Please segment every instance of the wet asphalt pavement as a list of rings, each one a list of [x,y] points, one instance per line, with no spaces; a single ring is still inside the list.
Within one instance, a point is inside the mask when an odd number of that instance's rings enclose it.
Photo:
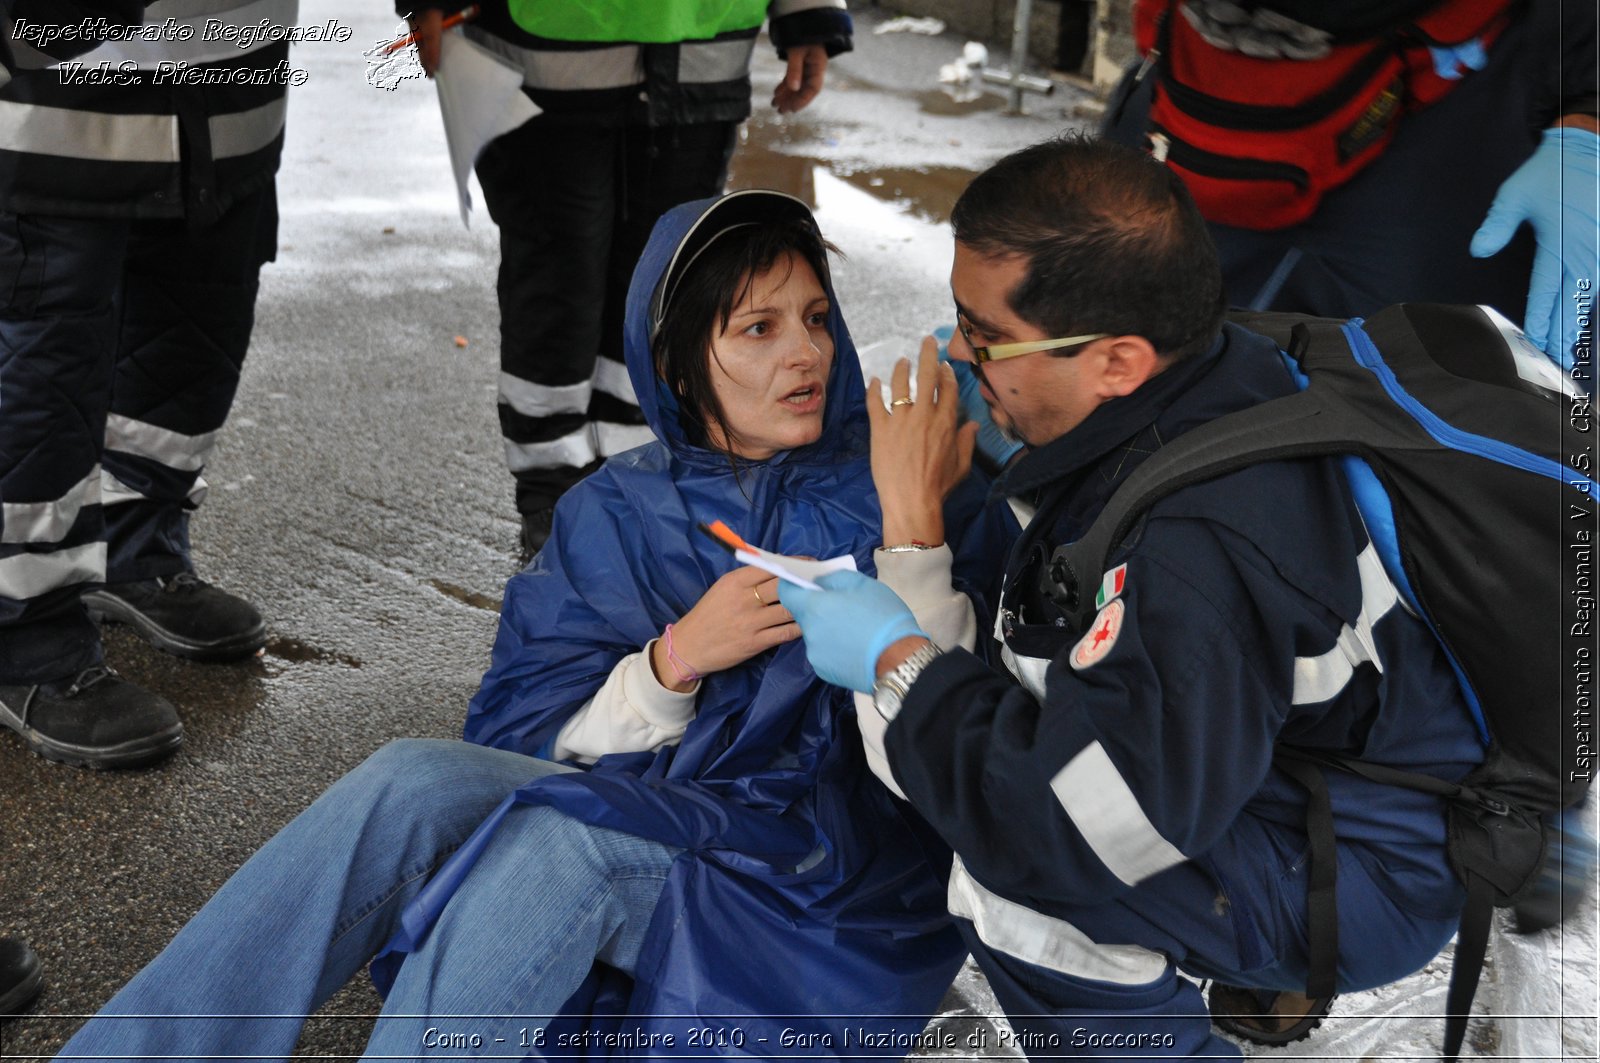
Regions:
[[[198,572],[261,605],[272,635],[263,656],[244,663],[202,666],[160,655],[119,629],[107,630],[106,657],[123,675],[173,700],[187,725],[186,745],[169,762],[150,770],[101,774],[44,762],[0,731],[0,933],[26,936],[44,959],[48,987],[32,1016],[0,1027],[0,1056],[47,1059],[79,1023],[150,959],[250,853],[334,780],[388,740],[404,736],[454,737],[488,656],[504,581],[515,569],[517,526],[493,409],[498,357],[494,230],[480,206],[469,232],[459,222],[432,87],[414,80],[389,93],[365,85],[362,51],[395,29],[381,2],[307,1],[303,23],[335,18],[354,29],[351,42],[298,44],[291,58],[310,78],[291,92],[278,260],[264,271],[255,334],[231,420],[205,476],[212,490],[192,526]],[[782,71],[763,43],[756,78],[756,111],[734,165],[734,184],[779,187],[814,202],[825,233],[848,255],[835,271],[846,314],[872,373],[915,350],[916,337],[948,318],[949,237],[940,222],[969,176],[1003,154],[1072,123],[1087,94],[1071,87],[1032,102],[1029,118],[1003,116],[999,89],[962,102],[938,87],[937,68],[960,54],[961,38],[871,34],[882,15],[858,11],[857,51],[832,64],[825,94],[804,114],[780,120],[765,102]],[[308,1025],[301,1052],[336,1059],[358,1054],[378,1000],[361,976]],[[967,982],[950,1007],[981,1011],[981,991]]]

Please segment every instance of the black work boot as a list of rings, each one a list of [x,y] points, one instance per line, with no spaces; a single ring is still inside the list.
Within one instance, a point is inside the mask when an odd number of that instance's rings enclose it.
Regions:
[[[19,938],[0,937],[0,1019],[19,1014],[37,997],[43,986],[42,975],[38,958],[32,949]]]
[[[155,762],[173,753],[183,741],[183,727],[171,703],[126,681],[104,666],[93,666],[68,679],[51,683],[0,687],[0,722],[20,734],[29,748],[47,759],[94,769],[135,767]]]
[[[221,590],[187,571],[168,577],[112,584],[83,592],[82,599],[92,619],[130,624],[151,645],[178,656],[206,662],[250,657],[266,642],[266,627],[262,616],[251,603]]]

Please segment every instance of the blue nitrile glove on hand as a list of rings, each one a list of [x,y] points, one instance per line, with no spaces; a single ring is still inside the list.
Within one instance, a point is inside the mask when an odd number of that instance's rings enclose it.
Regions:
[[[806,645],[807,657],[818,676],[831,683],[867,694],[875,687],[877,660],[890,645],[907,636],[927,637],[904,602],[887,585],[851,569],[826,574],[816,581],[824,590],[813,591],[779,580],[779,599],[800,626]]]
[[[1585,317],[1591,310],[1594,286],[1600,282],[1600,220],[1595,213],[1595,191],[1600,182],[1600,136],[1582,129],[1566,127],[1546,130],[1535,152],[1502,184],[1482,224],[1472,238],[1470,250],[1475,257],[1488,257],[1503,249],[1524,221],[1534,228],[1537,248],[1531,274],[1524,328],[1527,338],[1567,372],[1573,368],[1573,349],[1579,337],[1579,283],[1583,283]]]
[[[939,345],[939,360],[951,364],[958,382],[960,405],[964,419],[979,424],[979,429],[976,442],[976,451],[994,465],[994,471],[1003,470],[1013,457],[1024,448],[1024,444],[1005,435],[994,423],[988,406],[981,397],[979,382],[970,364],[951,359],[948,354],[948,344],[954,333],[954,327],[946,325],[938,328],[932,333]]]

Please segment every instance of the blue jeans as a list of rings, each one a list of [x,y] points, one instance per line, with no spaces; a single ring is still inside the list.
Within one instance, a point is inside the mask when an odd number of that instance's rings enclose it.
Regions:
[[[366,964],[392,935],[400,912],[445,859],[511,791],[533,778],[567,769],[549,762],[457,741],[402,740],[387,745],[333,786],[247,862],[159,955],[74,1036],[58,1058],[163,1056],[194,1060],[233,1054],[280,1059],[292,1052],[305,1018]],[[414,1058],[480,1044],[485,1054],[511,1055],[524,1031],[538,1030],[578,987],[596,958],[630,973],[677,849],[615,831],[586,825],[549,808],[520,805],[512,810],[418,951],[407,957],[368,1043],[366,1057]]]

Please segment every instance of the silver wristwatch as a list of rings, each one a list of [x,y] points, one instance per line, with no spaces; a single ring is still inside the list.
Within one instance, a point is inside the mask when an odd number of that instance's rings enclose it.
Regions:
[[[943,652],[938,646],[930,641],[915,651],[904,661],[878,679],[873,690],[873,703],[879,714],[886,720],[892,720],[898,713],[907,693],[924,668]]]

